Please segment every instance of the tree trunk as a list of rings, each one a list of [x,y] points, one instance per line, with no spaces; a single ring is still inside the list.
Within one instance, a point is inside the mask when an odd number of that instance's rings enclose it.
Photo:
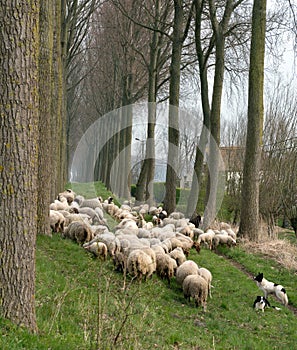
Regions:
[[[0,3],[0,18],[2,25],[0,43],[0,74],[1,79],[0,84],[2,91],[0,98],[1,159],[0,166],[0,245],[1,249],[0,260],[0,310],[1,316],[9,319],[19,325],[23,325],[33,332],[37,331],[35,308],[35,250],[37,219],[37,197],[38,149],[38,60],[39,30],[38,26],[39,6],[39,0],[27,2],[20,2],[12,1]]]
[[[174,3],[175,7],[173,29],[172,55],[170,69],[169,105],[168,147],[168,151],[165,192],[164,207],[168,214],[169,214],[175,210],[176,206],[176,193],[177,179],[179,139],[179,113],[178,109],[179,105],[180,85],[180,72],[181,56],[183,41],[183,1],[175,0]]]
[[[63,80],[62,76],[63,72],[62,64],[61,43],[61,15],[62,11],[61,6],[61,1],[54,1],[54,28],[53,39],[54,43],[53,47],[52,74],[52,93],[51,108],[52,122],[51,126],[52,144],[52,149],[53,159],[49,170],[53,172],[52,176],[51,197],[53,200],[59,191],[63,188],[64,184],[61,184],[60,158],[61,152],[62,124],[62,118]]]
[[[50,184],[52,181],[52,173],[47,165],[52,163],[52,155],[49,151],[51,148],[51,134],[49,131],[51,128],[51,87],[52,83],[51,78],[53,43],[53,38],[52,34],[53,30],[53,5],[52,0],[45,1],[40,2],[40,12],[39,16],[40,30],[39,70],[39,131],[38,164],[38,191],[37,198],[38,202],[37,211],[38,209],[37,218],[38,222],[37,233],[40,234],[51,235],[49,216],[49,209],[48,207],[51,200],[50,195]]]
[[[156,109],[157,81],[158,80],[157,73],[158,61],[160,46],[160,32],[154,31],[152,35],[152,41],[150,47],[149,79],[148,94],[148,124],[146,148],[145,160],[142,163],[141,169],[138,181],[136,185],[136,200],[141,202],[145,199],[150,205],[154,205],[154,184],[153,184],[155,172],[155,142]],[[157,29],[160,21],[160,1],[156,2],[154,21],[155,19],[154,28]]]
[[[266,13],[266,0],[255,0],[253,5],[252,28],[252,32],[250,56],[249,83],[248,104],[248,117],[247,136],[243,175],[242,195],[241,204],[241,218],[239,230],[239,235],[255,240],[259,239],[259,183],[261,159],[261,152],[263,128],[263,117],[264,113],[263,100],[264,73],[265,37]]]
[[[196,149],[196,154],[190,194],[189,195],[187,205],[186,214],[189,218],[196,212],[199,196],[199,187],[202,181],[203,165],[206,148],[209,139],[210,127],[210,110],[209,95],[207,71],[207,60],[204,55],[202,48],[201,30],[202,20],[203,5],[201,1],[197,0],[195,2],[195,41],[196,49],[199,65],[199,73],[201,88],[201,98],[203,113],[203,125],[200,136],[198,145]]]

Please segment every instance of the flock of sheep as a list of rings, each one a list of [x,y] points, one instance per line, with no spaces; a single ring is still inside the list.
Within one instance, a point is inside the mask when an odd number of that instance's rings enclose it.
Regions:
[[[105,260],[110,256],[116,270],[129,275],[132,279],[145,280],[155,273],[162,279],[167,280],[169,285],[171,280],[174,276],[177,282],[182,288],[185,299],[193,298],[197,306],[201,305],[206,310],[207,297],[211,297],[211,291],[212,273],[205,268],[200,267],[193,261],[187,259],[190,250],[193,246],[199,254],[202,245],[210,249],[215,249],[221,244],[231,246],[236,245],[236,234],[227,223],[217,223],[217,229],[209,229],[205,232],[199,228],[199,221],[186,219],[181,212],[173,212],[167,218],[167,213],[160,208],[150,207],[146,204],[133,206],[130,202],[126,202],[119,207],[113,201],[111,197],[103,201],[101,197],[90,199],[86,199],[69,189],[59,194],[57,199],[50,206],[50,224],[53,232],[60,232],[63,237],[71,239],[82,245],[84,249]],[[105,218],[105,212],[116,220],[117,224],[111,232]],[[152,221],[145,221],[146,214],[150,214]]]

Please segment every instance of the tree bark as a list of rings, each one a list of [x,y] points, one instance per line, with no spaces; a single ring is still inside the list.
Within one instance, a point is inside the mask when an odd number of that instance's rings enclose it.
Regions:
[[[179,0],[174,0],[174,7],[175,9],[174,14],[172,48],[172,55],[170,69],[169,105],[168,145],[168,152],[165,191],[164,208],[167,212],[169,214],[175,210],[176,206],[176,200],[177,172],[178,165],[179,133],[179,113],[178,109],[179,105],[180,87],[180,74],[181,54],[182,50],[184,33],[183,28],[183,19],[184,15],[183,8],[183,1]]]
[[[241,218],[239,230],[239,235],[255,240],[259,239],[259,183],[261,159],[264,108],[263,104],[264,70],[265,42],[266,10],[266,0],[254,0],[252,20],[252,32],[250,56],[249,82],[248,103],[248,117],[247,136],[243,175],[242,195],[241,204]]]
[[[51,79],[53,42],[53,4],[52,0],[40,2],[40,12],[39,16],[40,30],[39,70],[39,131],[38,164],[38,196],[37,194],[38,204],[37,208],[38,210],[37,216],[38,222],[37,233],[40,234],[51,235],[49,216],[49,210],[48,206],[51,200],[50,195],[50,187],[49,185],[52,181],[52,170],[51,172],[47,164],[52,164],[52,153],[48,151],[51,149],[51,139],[52,135],[49,131],[51,128],[51,91],[52,82]]]
[[[0,3],[0,20],[3,25],[0,36],[0,75],[1,79],[0,84],[2,91],[0,95],[0,128],[1,132],[0,185],[0,283],[0,316],[10,319],[15,323],[26,327],[33,332],[37,331],[35,308],[35,250],[37,219],[37,194],[38,152],[37,148],[38,140],[38,66],[39,32],[38,24],[39,8],[39,1],[19,2],[12,1]]]
[[[195,0],[195,43],[199,66],[199,75],[201,87],[201,99],[203,114],[203,125],[200,136],[198,145],[196,149],[196,155],[194,165],[194,170],[192,179],[191,190],[188,199],[186,213],[187,217],[191,217],[196,212],[199,195],[199,187],[202,181],[203,165],[206,148],[209,139],[210,127],[210,108],[209,95],[207,71],[207,58],[204,54],[202,47],[201,29],[202,23],[203,2],[200,0]]]

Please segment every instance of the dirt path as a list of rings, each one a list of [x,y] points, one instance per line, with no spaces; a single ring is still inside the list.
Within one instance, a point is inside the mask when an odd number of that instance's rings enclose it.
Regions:
[[[241,271],[250,278],[253,279],[253,274],[248,271],[245,267],[238,262],[231,259],[225,255],[220,253],[216,253],[220,256],[227,260],[235,267]],[[288,308],[288,309],[292,311],[297,318],[297,307],[294,306],[289,303]],[[276,298],[275,300],[277,300]]]

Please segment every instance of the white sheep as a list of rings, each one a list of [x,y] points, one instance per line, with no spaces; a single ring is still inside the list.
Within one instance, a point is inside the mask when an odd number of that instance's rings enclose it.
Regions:
[[[206,310],[207,300],[208,290],[208,286],[206,280],[202,277],[196,274],[192,275],[188,275],[184,280],[182,285],[184,297],[190,301],[191,296],[195,301],[196,306],[202,305],[202,306],[205,312]]]
[[[137,278],[140,282],[144,276],[144,280],[152,276],[152,275],[155,271],[155,265],[152,260],[150,256],[148,255],[143,251],[139,249],[136,249],[131,252],[128,257],[127,262],[127,269],[129,273],[132,278]]]
[[[89,244],[90,244],[97,241],[105,243],[108,249],[108,252],[111,257],[114,256],[115,252],[119,250],[120,250],[120,243],[118,239],[113,233],[109,232],[103,232],[105,233],[98,234],[91,240]]]
[[[138,231],[138,227],[135,221],[136,220],[125,218],[127,219],[123,219],[115,228],[115,230],[124,229],[135,230],[136,234]]]
[[[117,271],[124,273],[126,273],[127,265],[127,257],[124,253],[120,251],[116,251],[113,257],[112,257],[114,268]]]
[[[192,260],[187,260],[184,262],[177,268],[176,273],[176,282],[180,285],[182,285],[185,278],[189,275],[193,275],[197,274],[198,276],[199,265],[198,267],[197,263]]]
[[[74,191],[72,189],[68,189],[63,192],[59,193],[59,196],[62,196],[66,198],[69,205],[72,203],[76,195]]]
[[[57,198],[53,203],[50,204],[50,210],[63,210],[69,208],[69,205],[66,197],[62,196],[58,196],[58,200]]]
[[[97,207],[103,208],[102,207],[102,205],[99,199],[97,198],[93,198],[89,199],[85,199],[81,202],[80,206],[81,208],[84,207],[88,207],[94,209]],[[75,199],[76,201],[76,198]]]
[[[183,213],[179,212],[172,212],[169,216],[169,218],[176,219],[174,220],[183,219],[185,217]]]
[[[94,242],[91,244],[83,246],[85,247],[83,248],[92,253],[97,257],[98,257],[104,261],[107,259],[108,251],[107,246],[102,242]]]
[[[227,232],[229,236],[230,236],[235,240],[236,240],[236,236],[237,237],[235,232],[230,228],[231,229],[226,229]]]
[[[78,210],[78,211],[80,214],[84,214],[88,215],[91,219],[92,220],[92,224],[97,225],[95,224],[100,224],[102,222],[97,214],[95,210],[89,207],[80,207]]]
[[[51,210],[50,211],[49,217],[50,219],[50,226],[53,232],[58,232],[62,233],[64,231],[64,227],[65,219],[63,215],[59,211]]]
[[[92,237],[92,233],[90,227],[85,223],[79,221],[75,221],[71,223],[70,222],[69,226],[64,229],[64,231],[63,236],[71,239],[75,241],[80,244],[83,244],[90,241]]]
[[[198,271],[198,274],[206,280],[208,287],[208,294],[210,298],[212,298],[211,291],[211,287],[212,277],[213,279],[211,272],[207,269],[203,267],[200,267]]]
[[[228,247],[235,246],[236,246],[236,240],[234,240],[231,236],[223,234],[219,234],[215,235],[212,242],[213,242],[213,246],[212,249],[216,249],[219,245],[227,245]]]
[[[163,253],[157,253],[156,256],[156,272],[158,276],[162,279],[166,279],[168,282],[168,284],[170,284],[170,280],[175,274],[175,272],[177,268],[177,264],[175,260],[168,255]]]
[[[209,229],[204,233],[199,235],[197,242],[201,245],[202,244],[206,245],[210,249],[212,249],[212,242],[215,235],[215,232],[213,230]]]
[[[186,257],[181,247],[178,247],[174,249],[169,253],[169,256],[175,260],[177,264],[177,266],[179,266],[186,261]]]

